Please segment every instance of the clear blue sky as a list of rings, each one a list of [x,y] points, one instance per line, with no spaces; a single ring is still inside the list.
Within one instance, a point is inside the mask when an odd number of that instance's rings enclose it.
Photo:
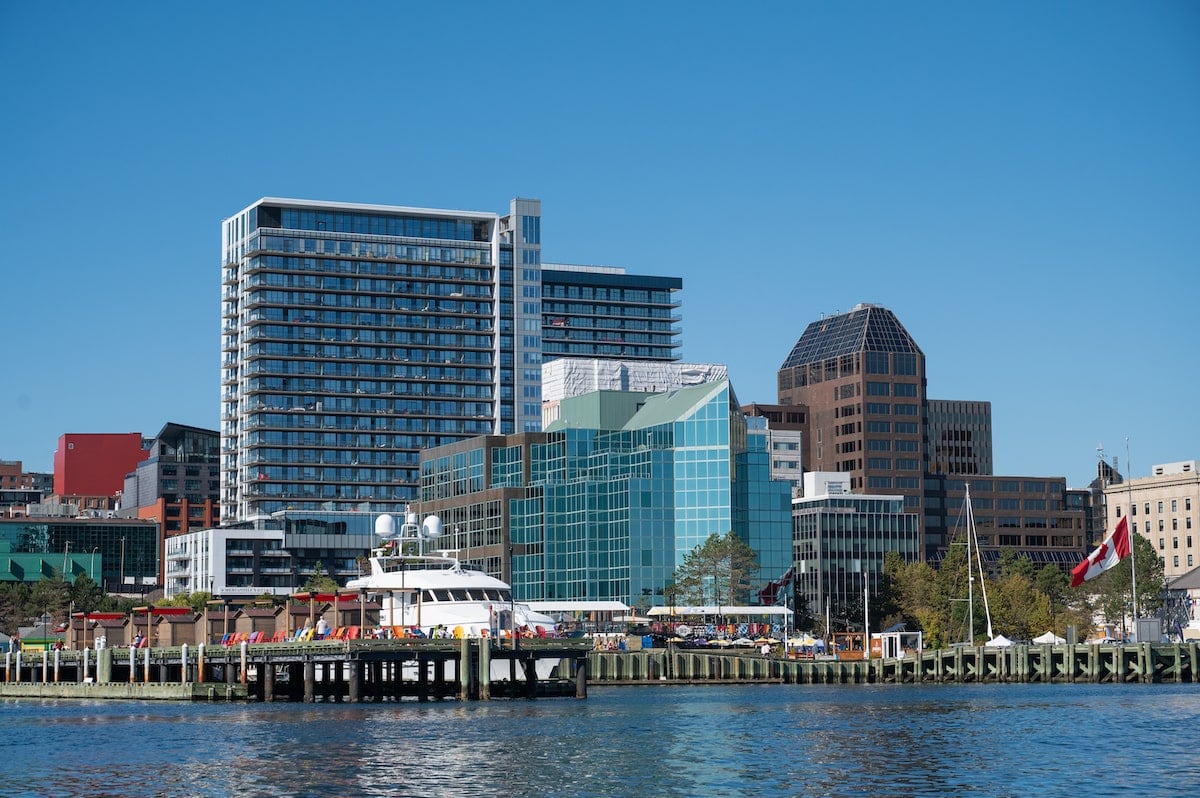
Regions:
[[[1064,476],[1076,487],[1093,478],[1098,443],[1124,463],[1127,437],[1137,476],[1156,463],[1199,458],[1197,316],[1200,240],[1200,3],[1089,2],[924,3],[348,3],[5,3],[0,8],[3,281],[0,457],[48,471],[59,434],[85,432],[157,432],[168,420],[217,429],[219,385],[219,222],[263,195],[502,212],[513,195],[542,199],[544,259],[682,277],[683,359],[727,364],[740,400],[774,402],[776,371],[808,322],[866,300],[893,308],[927,355],[930,397],[992,401],[996,473]]]

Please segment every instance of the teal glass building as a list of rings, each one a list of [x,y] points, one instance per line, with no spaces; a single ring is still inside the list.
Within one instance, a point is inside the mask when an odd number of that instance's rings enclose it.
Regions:
[[[728,379],[665,393],[598,391],[562,401],[560,418],[542,433],[477,439],[423,452],[420,512],[440,515],[446,535],[438,546],[457,549],[464,560],[510,582],[521,600],[593,601],[614,599],[640,609],[665,604],[664,594],[683,558],[712,535],[734,531],[756,552],[761,583],[782,575],[792,563],[790,483],[770,478],[769,458],[761,436],[748,436],[746,421]]]

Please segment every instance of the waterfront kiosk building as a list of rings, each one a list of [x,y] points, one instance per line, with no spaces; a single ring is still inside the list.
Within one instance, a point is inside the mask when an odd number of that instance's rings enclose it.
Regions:
[[[445,534],[437,545],[458,550],[467,562],[511,583],[517,598],[526,601],[619,601],[639,611],[665,604],[665,591],[682,559],[711,535],[734,531],[757,553],[760,579],[775,579],[791,566],[790,484],[772,479],[762,436],[750,435],[728,379],[663,393],[599,391],[564,399],[559,418],[543,432],[507,437],[484,437],[427,451],[422,456],[421,514],[438,514]]]

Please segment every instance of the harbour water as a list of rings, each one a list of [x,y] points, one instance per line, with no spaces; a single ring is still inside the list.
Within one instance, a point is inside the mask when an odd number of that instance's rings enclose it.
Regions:
[[[919,795],[1042,796],[1195,794],[1200,787],[1200,762],[1194,737],[1200,726],[1200,692],[1195,685],[991,685],[592,687],[588,699],[378,704],[190,704],[174,702],[3,701],[0,707],[0,793],[7,796],[204,796],[790,796],[886,796]]]

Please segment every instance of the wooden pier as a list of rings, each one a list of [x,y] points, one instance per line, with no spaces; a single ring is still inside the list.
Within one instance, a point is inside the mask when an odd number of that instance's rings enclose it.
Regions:
[[[925,651],[900,659],[842,660],[801,660],[762,656],[756,653],[695,649],[654,649],[637,652],[593,652],[589,658],[589,677],[593,684],[734,683],[845,684],[1005,683],[1200,683],[1200,653],[1197,642],[1184,644],[1076,645],[1021,645],[1004,648],[970,647]]]
[[[494,697],[525,697],[567,694],[586,699],[590,640],[536,639],[512,642],[473,638],[435,640],[408,638],[395,640],[335,640],[304,643],[278,643],[156,648],[116,648],[6,653],[0,697],[18,697],[337,702],[462,699],[485,700]],[[537,664],[544,660],[557,660],[551,679],[538,679]],[[507,678],[494,678],[495,672],[507,673]]]
[[[922,652],[902,659],[802,660],[723,650],[655,649],[632,652],[597,652],[588,639],[542,639],[523,641],[515,648],[486,639],[431,640],[366,640],[224,646],[45,651],[5,654],[0,697],[239,701],[368,702],[529,698],[554,695],[586,698],[589,684],[752,684],[1103,683],[1200,683],[1200,644],[1062,645],[1016,646],[1006,648],[966,647]],[[538,661],[558,660],[550,679],[538,679]]]

